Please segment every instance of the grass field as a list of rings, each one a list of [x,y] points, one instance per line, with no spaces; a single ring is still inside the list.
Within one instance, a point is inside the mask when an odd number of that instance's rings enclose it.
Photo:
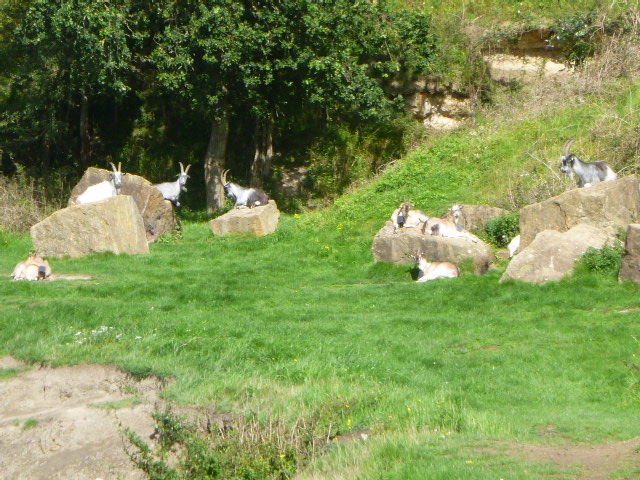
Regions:
[[[570,278],[542,286],[498,282],[504,265],[485,275],[414,284],[409,267],[372,263],[371,239],[405,195],[430,214],[442,213],[452,202],[488,202],[511,208],[565,190],[570,181],[555,178],[548,165],[556,164],[565,139],[577,137],[576,148],[590,160],[609,148],[624,159],[624,138],[637,137],[639,87],[633,79],[580,95],[565,94],[566,101],[535,108],[528,104],[499,113],[485,111],[474,126],[454,134],[435,137],[374,180],[339,199],[327,210],[299,215],[283,215],[278,232],[260,239],[247,236],[213,237],[206,223],[186,222],[181,237],[154,244],[147,256],[95,255],[81,259],[52,259],[54,273],[94,275],[93,281],[13,282],[0,277],[0,353],[57,365],[85,362],[115,364],[137,375],[155,375],[176,380],[164,392],[176,404],[211,405],[217,410],[269,423],[273,418],[287,426],[309,425],[311,435],[319,438],[368,431],[369,441],[349,444],[332,443],[298,474],[302,479],[498,479],[575,478],[579,472],[511,458],[499,447],[507,442],[594,444],[637,437],[640,396],[640,301],[637,285],[619,284],[614,276],[581,271]],[[9,273],[31,248],[30,238],[0,232],[0,272]],[[640,468],[636,465],[615,478],[638,478]],[[515,104],[522,98],[506,97],[500,101]]]

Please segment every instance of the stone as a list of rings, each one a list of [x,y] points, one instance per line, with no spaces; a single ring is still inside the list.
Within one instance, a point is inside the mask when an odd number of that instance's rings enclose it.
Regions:
[[[487,205],[460,205],[463,207],[460,212],[461,225],[467,230],[482,230],[488,221],[510,214],[510,212],[504,209]]]
[[[630,224],[627,229],[625,245],[626,254],[622,257],[619,278],[620,281],[627,281],[629,280],[640,284],[640,224]]]
[[[524,207],[520,213],[521,252],[529,245],[539,233],[545,230],[555,230],[559,232],[565,232],[580,224],[586,224],[594,226],[602,230],[611,237],[616,236],[622,230],[626,230],[628,225],[637,221],[640,210],[640,183],[637,175],[631,175],[611,182],[605,182],[586,188],[576,188],[542,202]]]
[[[267,205],[250,208],[234,208],[228,212],[210,221],[210,226],[214,235],[223,236],[221,235],[244,233],[252,233],[258,236],[264,236],[273,233],[277,228],[279,221],[280,213],[274,200],[270,200]]]
[[[77,257],[100,252],[112,252],[116,254],[145,254],[149,252],[144,225],[139,211],[132,196],[120,195],[97,202],[71,206],[57,211],[31,228],[31,235],[36,252],[41,256],[54,257],[68,256]]]
[[[456,238],[427,235],[421,233],[420,229],[412,228],[400,229],[394,234],[392,222],[388,221],[384,227],[375,235],[372,248],[375,262],[389,262],[403,264],[413,264],[410,255],[417,251],[424,252],[426,257],[429,261],[449,261],[459,265],[467,259],[473,259],[475,273],[480,274],[485,273],[494,262],[495,257],[490,246],[480,240],[477,243],[465,238]]]
[[[573,273],[576,261],[586,252],[589,247],[600,249],[608,242],[609,236],[601,229],[593,225],[580,224],[563,233],[553,230],[546,230],[538,233],[533,242],[514,256],[502,277],[500,281],[513,280],[538,284],[559,280],[564,277]]]
[[[136,205],[142,216],[148,241],[153,242],[163,235],[172,233],[176,226],[177,220],[173,205],[170,201],[164,199],[163,195],[147,180],[140,176],[128,173],[123,176],[123,183],[121,189],[121,195],[129,195],[133,197]],[[69,205],[74,205],[78,196],[90,186],[110,179],[110,171],[91,167],[86,170],[82,178],[74,188],[69,199]]]

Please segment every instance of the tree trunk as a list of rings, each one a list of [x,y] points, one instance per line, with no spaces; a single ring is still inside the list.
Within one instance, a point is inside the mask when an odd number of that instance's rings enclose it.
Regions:
[[[225,166],[225,161],[229,130],[229,116],[228,109],[224,107],[219,118],[215,118],[212,123],[210,138],[204,160],[204,168],[207,202],[207,212],[212,213],[223,208],[225,204],[225,195],[224,188],[220,180],[220,176]]]
[[[264,180],[270,172],[273,156],[273,138],[274,122],[270,117],[266,119],[258,119],[257,122],[255,137],[255,152],[253,162],[251,168],[251,186],[262,186]]]
[[[89,125],[88,102],[88,98],[83,92],[81,101],[80,122],[80,139],[81,143],[80,156],[80,165],[84,171],[88,168],[90,161],[90,144]]]

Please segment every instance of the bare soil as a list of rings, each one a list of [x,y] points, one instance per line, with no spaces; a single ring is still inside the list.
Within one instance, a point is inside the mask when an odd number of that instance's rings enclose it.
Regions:
[[[0,357],[0,369],[25,369],[14,378],[0,379],[0,480],[89,480],[144,479],[144,475],[134,467],[125,452],[124,428],[129,428],[145,439],[154,433],[154,420],[150,417],[162,386],[157,379],[138,380],[114,367],[95,365],[81,365],[57,368],[25,366],[11,357]]]

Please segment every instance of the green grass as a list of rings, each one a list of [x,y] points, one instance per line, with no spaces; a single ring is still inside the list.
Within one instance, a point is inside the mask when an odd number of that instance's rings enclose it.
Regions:
[[[576,474],[514,459],[492,447],[499,441],[599,443],[636,437],[640,396],[640,333],[638,287],[619,283],[611,276],[581,272],[563,281],[541,286],[510,282],[499,284],[500,271],[420,284],[412,283],[409,267],[372,263],[371,240],[404,196],[429,213],[440,213],[454,201],[469,203],[504,199],[510,179],[532,188],[548,169],[530,156],[556,162],[565,138],[577,138],[586,151],[598,143],[603,121],[611,118],[611,112],[626,116],[638,102],[638,87],[618,88],[608,98],[585,96],[580,106],[562,105],[500,123],[483,117],[475,128],[434,139],[370,183],[338,200],[330,210],[298,216],[283,215],[277,233],[260,239],[249,236],[213,237],[206,223],[185,221],[183,237],[152,245],[150,256],[94,255],[86,258],[51,260],[54,273],[94,275],[93,281],[15,282],[0,278],[0,352],[29,361],[58,365],[85,362],[115,364],[138,376],[153,375],[176,378],[164,394],[176,403],[213,405],[216,409],[259,418],[276,418],[290,425],[301,419],[320,427],[314,433],[329,436],[371,429],[370,440],[352,445],[330,444],[302,477],[320,478],[413,479],[428,479],[571,478]],[[27,237],[0,234],[0,272],[8,273],[32,248]],[[551,426],[554,436],[544,436]]]

